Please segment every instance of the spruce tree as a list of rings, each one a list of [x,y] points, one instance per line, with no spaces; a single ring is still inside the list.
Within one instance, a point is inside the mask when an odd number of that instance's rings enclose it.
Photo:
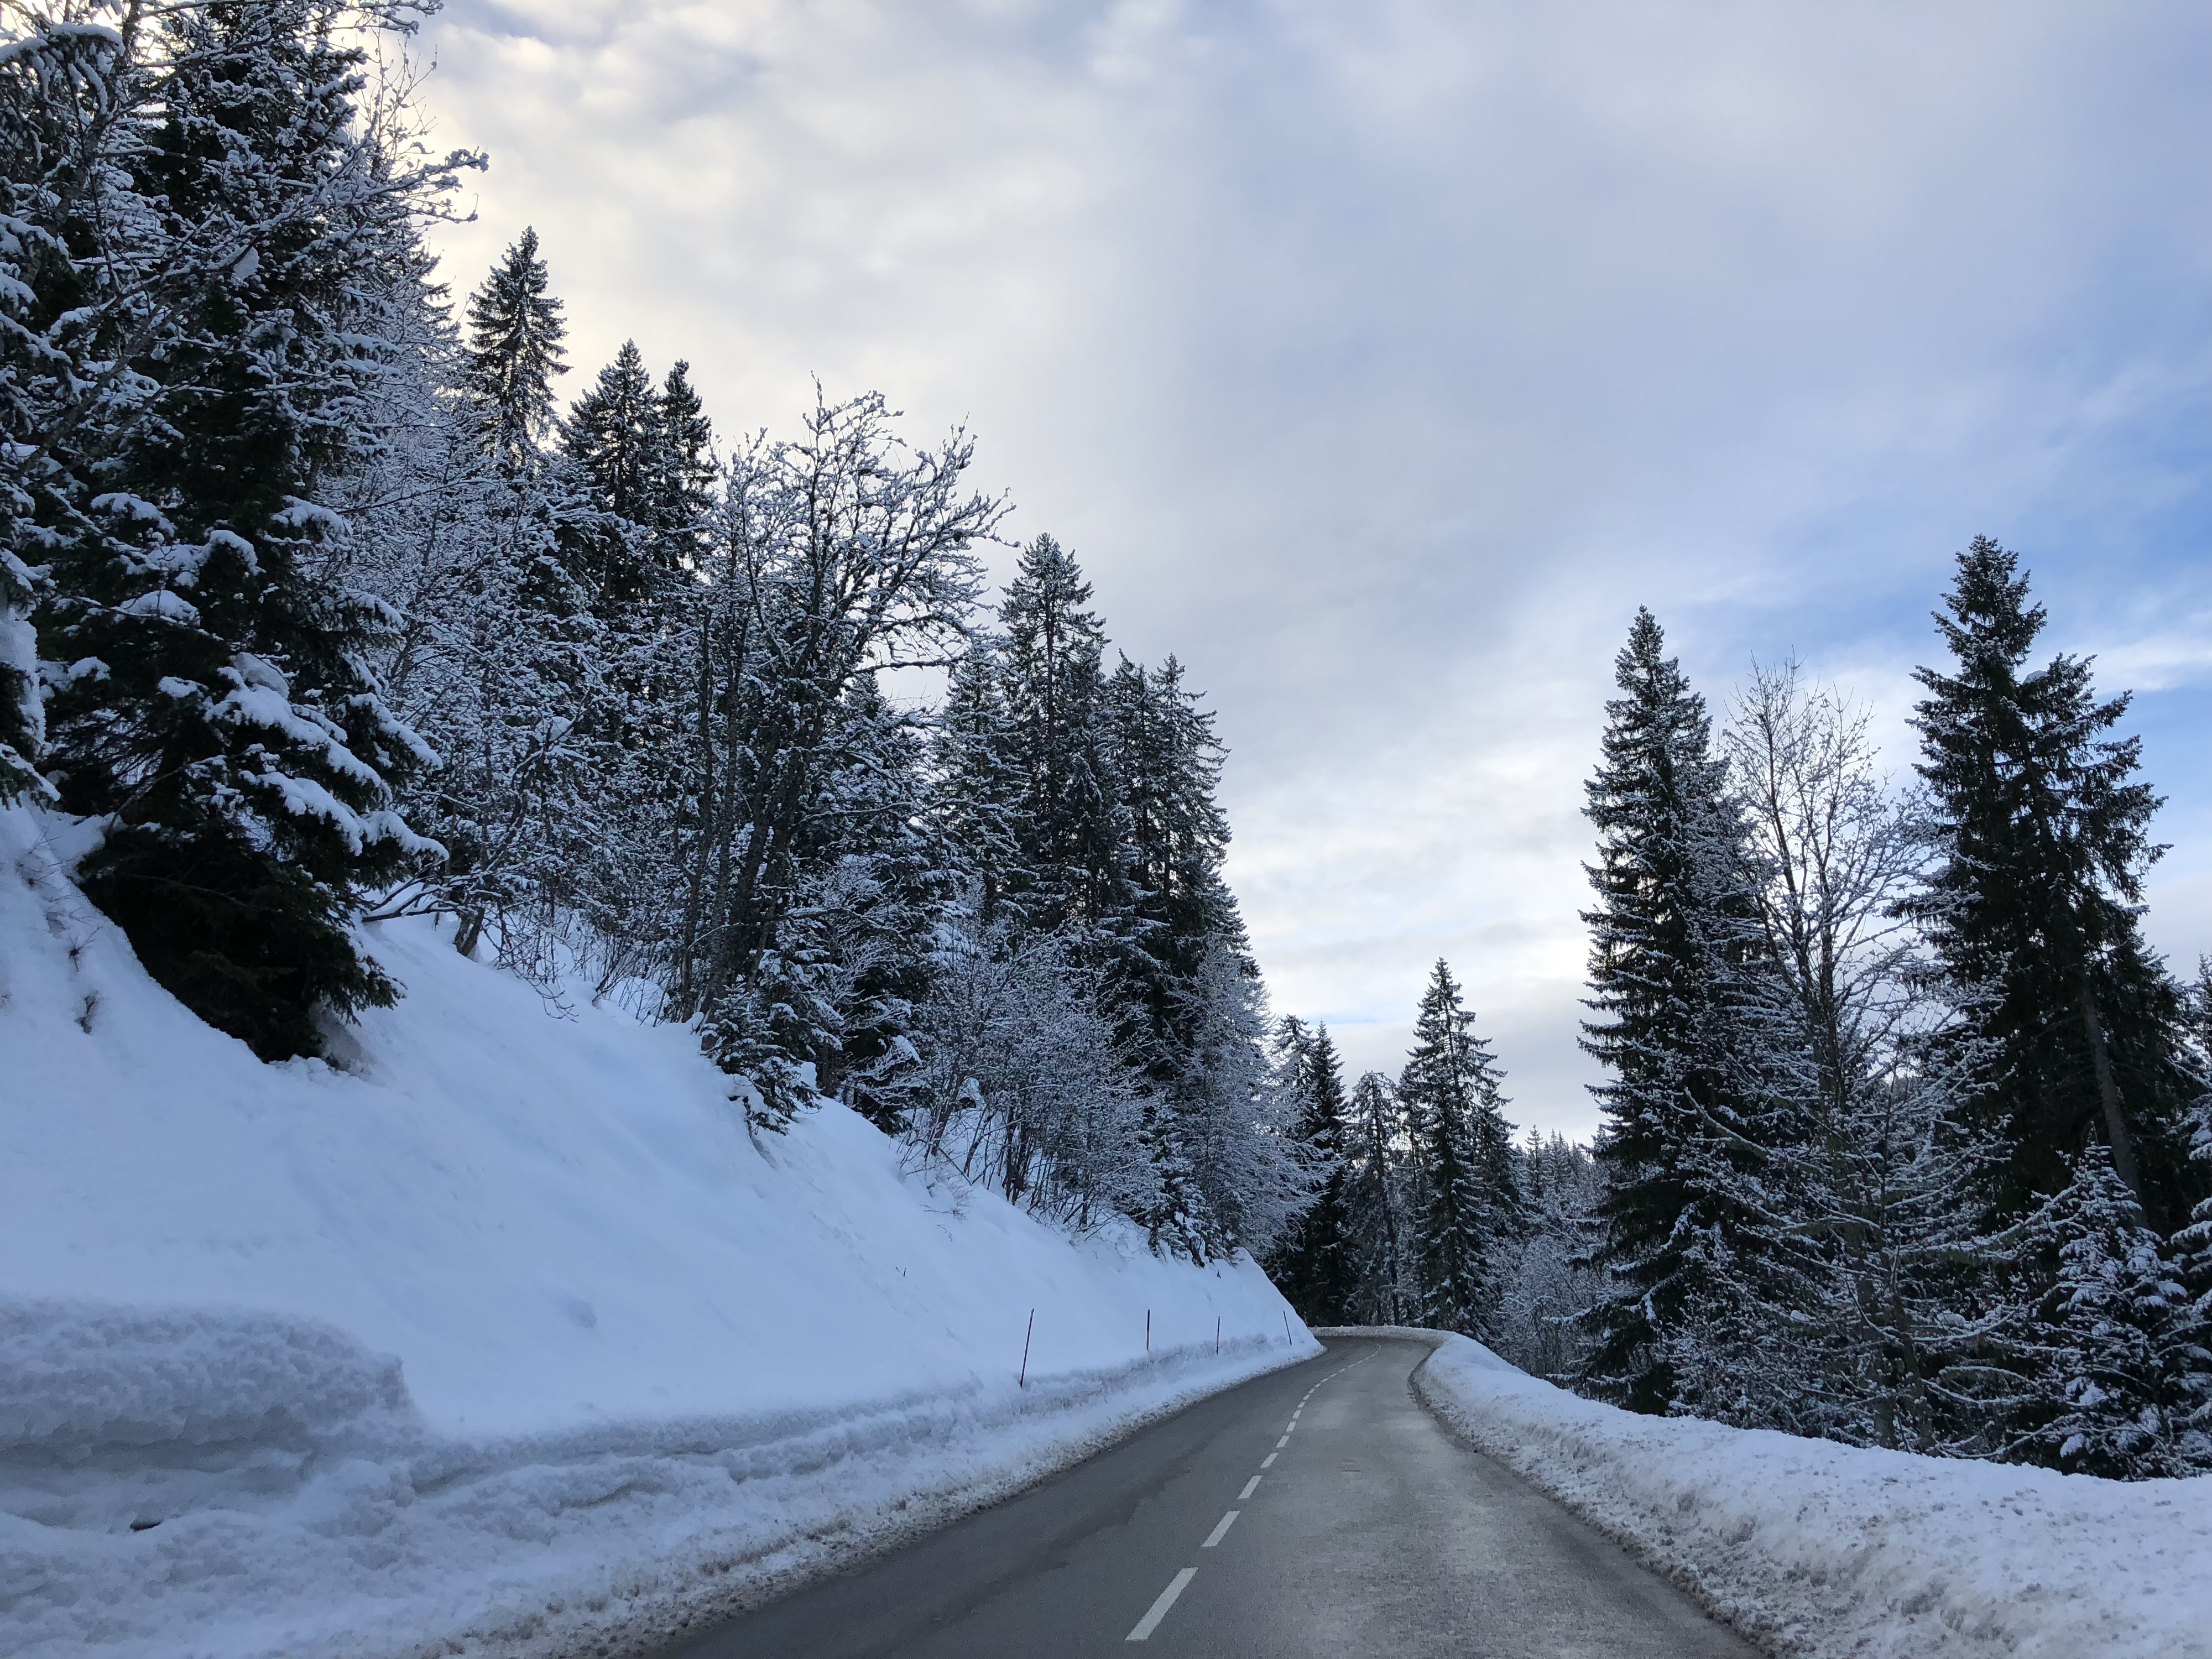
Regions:
[[[1346,1105],[1339,1057],[1324,1024],[1309,1032],[1296,1018],[1285,1018],[1277,1036],[1278,1062],[1299,1108],[1291,1136],[1304,1151],[1307,1176],[1315,1182],[1309,1202],[1287,1228],[1264,1264],[1271,1279],[1309,1325],[1336,1325],[1352,1322],[1352,1302],[1358,1279],[1349,1227],[1349,1189],[1352,1173],[1343,1152]]]
[[[1412,1130],[1414,1155],[1421,1168],[1421,1206],[1414,1219],[1414,1245],[1420,1267],[1423,1324],[1482,1338],[1493,1334],[1500,1305],[1504,1253],[1519,1222],[1521,1206],[1510,1155],[1510,1127],[1504,1120],[1496,1062],[1486,1040],[1473,1036],[1474,1015],[1462,1006],[1461,989],[1440,958],[1424,994],[1414,1027],[1415,1042],[1397,1089]]]
[[[931,811],[952,855],[957,874],[972,890],[971,902],[977,927],[987,933],[1000,925],[1006,894],[1023,886],[1018,764],[996,652],[989,641],[978,640],[951,671],[933,744],[934,781]]]
[[[2186,1295],[2132,1194],[2116,1173],[2107,1147],[2094,1142],[2084,1149],[2070,1182],[2028,1219],[2027,1231],[2057,1266],[2030,1333],[2027,1356],[2035,1382],[2024,1407],[2032,1422],[2022,1451],[2066,1470],[2117,1479],[2145,1479],[2197,1473],[2201,1469],[2183,1443],[2191,1401],[2176,1346]]]
[[[576,495],[563,511],[563,526],[574,569],[592,589],[599,614],[611,620],[627,620],[655,587],[666,550],[657,532],[658,512],[664,504],[667,477],[664,410],[635,341],[625,341],[613,361],[575,403],[562,428],[562,455]]]
[[[1000,612],[1006,702],[1021,777],[1021,825],[1024,888],[1007,897],[1032,926],[1052,929],[1074,920],[1092,929],[1108,928],[1127,904],[1126,830],[1116,805],[1121,787],[1113,770],[1102,661],[1105,638],[1097,616],[1085,608],[1092,592],[1072,556],[1049,536],[1040,535],[1024,550],[1015,579],[1008,584]]]
[[[653,537],[650,561],[661,570],[693,571],[699,568],[706,544],[718,477],[712,426],[698,393],[689,380],[690,364],[679,360],[672,366],[660,389],[657,407],[659,431],[653,457],[655,469],[646,510],[646,524]]]
[[[353,130],[363,53],[330,31],[323,9],[296,0],[217,4],[172,12],[159,103],[131,163],[158,216],[139,227],[164,269],[131,356],[136,401],[100,411],[104,490],[93,524],[55,551],[53,599],[41,615],[42,650],[74,665],[48,708],[54,776],[67,811],[109,817],[112,828],[79,871],[86,892],[123,928],[150,974],[203,1017],[268,1058],[319,1051],[318,1014],[389,1002],[397,988],[357,950],[349,929],[360,895],[430,851],[393,811],[393,783],[432,756],[386,705],[365,663],[388,614],[366,596],[321,576],[346,531],[317,492],[346,465],[384,362],[379,343],[364,334],[363,250],[404,240],[408,197]]]
[[[467,387],[483,410],[482,440],[487,452],[512,471],[527,470],[554,425],[554,378],[567,373],[562,302],[548,292],[548,272],[534,228],[527,228],[467,302],[468,354]]]
[[[0,805],[5,805],[27,794],[43,797],[48,789],[36,768],[44,744],[44,711],[35,686],[36,635],[29,619],[37,592],[32,573],[10,550],[0,547]]]
[[[1390,1083],[1382,1073],[1370,1070],[1359,1078],[1351,1097],[1344,1152],[1347,1162],[1346,1230],[1351,1247],[1353,1284],[1350,1297],[1351,1322],[1391,1325],[1407,1323],[1412,1312],[1407,1296],[1406,1210],[1398,1167],[1402,1120]]]
[[[2179,1061],[2180,998],[2138,931],[2143,873],[2160,851],[2148,837],[2158,797],[2136,776],[2140,740],[2111,736],[2130,699],[2096,699],[2087,660],[2062,653],[2034,669],[2027,662],[2046,621],[2011,552],[1979,536],[1958,559],[1955,585],[1936,621],[1954,659],[1950,669],[1916,672],[1928,695],[1917,707],[1928,800],[1928,841],[1940,866],[1910,911],[1924,927],[1950,981],[1970,1004],[1969,1028],[1994,1054],[1973,1110],[2002,1146],[1985,1194],[1996,1218],[2020,1215],[2037,1194],[2064,1187],[2071,1160],[2091,1138],[2109,1146],[2114,1167],[2156,1225],[2178,1225],[2198,1190],[2182,1144],[2181,1119],[2193,1091]]]
[[[1741,824],[1728,799],[1725,765],[1711,754],[1709,718],[1649,611],[1640,610],[1615,666],[1621,696],[1608,702],[1601,765],[1588,785],[1587,815],[1599,831],[1599,862],[1588,871],[1599,905],[1583,918],[1592,931],[1589,1006],[1583,1044],[1612,1074],[1594,1090],[1607,1120],[1594,1151],[1607,1177],[1595,1261],[1607,1276],[1606,1295],[1584,1317],[1592,1345],[1579,1376],[1585,1389],[1633,1410],[1764,1418],[1742,1395],[1750,1354],[1771,1343],[1775,1303],[1769,1279],[1788,1227],[1760,1184],[1765,1078],[1753,977],[1759,945]]]

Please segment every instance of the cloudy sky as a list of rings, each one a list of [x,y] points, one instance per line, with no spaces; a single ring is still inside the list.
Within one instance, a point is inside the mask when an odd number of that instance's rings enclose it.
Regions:
[[[2021,551],[2051,612],[2053,647],[2099,653],[2103,686],[2134,686],[2149,775],[2169,794],[2149,930],[2182,965],[2212,946],[2212,11],[2191,3],[1530,3],[1411,0],[452,0],[422,41],[440,138],[489,150],[470,223],[441,235],[448,277],[465,289],[526,223],[540,231],[582,380],[633,336],[657,369],[687,357],[721,428],[789,430],[817,374],[832,393],[882,388],[919,439],[963,421],[979,438],[979,477],[1017,502],[1016,535],[1052,531],[1085,562],[1116,643],[1134,657],[1179,654],[1220,714],[1238,889],[1278,1009],[1328,1019],[1355,1067],[1395,1066],[1428,964],[1449,957],[1510,1073],[1518,1121],[1584,1135],[1595,1122],[1577,1046],[1587,830],[1577,813],[1617,647],[1639,602],[1654,608],[1707,696],[1723,703],[1752,661],[1792,654],[1872,703],[1901,772],[1911,687],[1953,552],[1981,531]]]

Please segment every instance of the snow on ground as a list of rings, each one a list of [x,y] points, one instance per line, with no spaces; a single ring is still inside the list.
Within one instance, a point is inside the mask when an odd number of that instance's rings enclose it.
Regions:
[[[2212,1558],[2212,1480],[2121,1483],[2038,1469],[1872,1450],[1689,1419],[1653,1419],[1584,1400],[1525,1374],[1464,1336],[1394,1328],[1372,1332],[1425,1340],[1437,1350],[1415,1375],[1416,1393],[1465,1437],[1632,1548],[1756,1640],[1790,1659],[2201,1659],[2212,1655],[2212,1600],[2204,1576]]]
[[[508,974],[460,958],[427,921],[371,927],[370,947],[409,994],[334,1044],[334,1060],[264,1066],[151,984],[119,936],[61,876],[63,821],[21,808],[0,810],[0,1650],[16,1659],[85,1654],[187,1656],[567,1653],[612,1638],[621,1651],[1004,1494],[1158,1413],[1316,1349],[1250,1262],[1205,1269],[1160,1261],[1125,1231],[1073,1242],[990,1195],[902,1173],[893,1143],[834,1104],[757,1145],[690,1036],[574,999],[560,1012]],[[1033,1308],[1027,1386],[1016,1384]]]

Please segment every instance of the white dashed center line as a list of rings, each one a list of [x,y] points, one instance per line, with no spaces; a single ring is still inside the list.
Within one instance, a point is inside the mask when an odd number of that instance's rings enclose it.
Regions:
[[[1147,1640],[1195,1575],[1195,1568],[1187,1567],[1179,1571],[1146,1613],[1125,1638],[1125,1641],[1136,1642]]]
[[[1261,1467],[1263,1470],[1270,1467],[1276,1460],[1279,1451],[1270,1453],[1262,1462]]]
[[[1257,1487],[1261,1483],[1261,1476],[1255,1474],[1248,1482],[1241,1492],[1239,1498],[1240,1503],[1249,1499]]]
[[[1242,1511],[1236,1510],[1227,1511],[1201,1545],[1201,1548],[1212,1548],[1217,1546]]]
[[[1288,1444],[1290,1437],[1286,1434],[1279,1439],[1277,1449],[1279,1450]]]

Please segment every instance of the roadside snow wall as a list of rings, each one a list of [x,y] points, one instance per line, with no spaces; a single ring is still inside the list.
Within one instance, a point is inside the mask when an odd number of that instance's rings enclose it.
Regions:
[[[2212,1655],[2212,1604],[2203,1571],[2212,1555],[2212,1480],[2120,1483],[2037,1469],[1866,1449],[1695,1420],[1643,1416],[1584,1400],[1524,1373],[1466,1337],[1401,1327],[1323,1332],[1423,1340],[1435,1350],[1413,1378],[1417,1397],[1462,1436],[1620,1540],[1754,1639],[1790,1659],[2202,1659]]]
[[[894,1143],[834,1103],[757,1145],[690,1036],[571,998],[559,1009],[507,973],[462,959],[426,921],[369,928],[366,942],[408,994],[334,1043],[334,1060],[264,1066],[151,984],[119,936],[65,879],[67,822],[22,806],[0,810],[0,1652],[15,1659],[103,1655],[185,1659],[632,1653],[997,1498],[1204,1395],[1319,1350],[1255,1265],[1162,1262],[1125,1231],[1073,1241],[982,1192],[902,1172]],[[1026,1386],[1017,1384],[1033,1309]]]

